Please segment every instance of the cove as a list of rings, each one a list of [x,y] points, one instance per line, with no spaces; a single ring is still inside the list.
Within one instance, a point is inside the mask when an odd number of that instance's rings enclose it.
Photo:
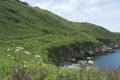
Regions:
[[[93,57],[94,65],[92,66],[96,68],[99,67],[104,67],[108,69],[115,69],[120,67],[120,49],[115,49],[115,52],[111,54],[111,53],[106,54],[108,55],[101,55]]]

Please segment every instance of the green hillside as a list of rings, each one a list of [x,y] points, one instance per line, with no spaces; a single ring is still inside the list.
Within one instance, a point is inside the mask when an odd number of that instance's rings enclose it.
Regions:
[[[30,51],[34,54],[39,53],[44,56],[49,53],[48,50],[57,47],[62,46],[66,46],[72,44],[76,44],[81,43],[90,42],[97,45],[98,44],[103,43],[100,41],[108,40],[113,41],[117,39],[117,35],[114,34],[100,26],[89,23],[84,22],[86,23],[73,22],[69,21],[50,12],[45,10],[40,9],[36,7],[32,7],[22,2],[20,2],[17,0],[0,0],[0,34],[1,52],[3,52],[8,48],[12,47],[21,46]],[[45,60],[47,59],[45,58],[44,58]]]
[[[51,77],[50,74],[52,75],[55,70],[58,71],[58,68],[53,65],[51,65],[51,62],[56,64],[56,65],[61,63],[62,59],[69,58],[73,57],[77,55],[80,55],[80,49],[82,50],[86,50],[91,49],[102,44],[108,44],[111,42],[119,41],[120,37],[119,33],[113,33],[100,26],[93,24],[85,22],[73,22],[69,21],[46,10],[41,9],[36,7],[32,7],[27,4],[28,3],[21,2],[18,0],[0,0],[0,64],[1,62],[0,71],[0,80],[20,80],[18,79],[11,79],[11,72],[13,71],[18,67],[24,64],[26,64],[28,68],[27,69],[26,71],[30,72],[31,71],[38,68],[37,66],[39,66],[39,69],[43,69],[49,72],[50,72],[49,77],[50,79],[44,79],[46,80],[57,80],[52,78],[56,77]],[[44,64],[48,65],[46,70],[43,65],[42,68],[40,65],[36,65],[35,61],[42,63],[41,64],[41,66],[44,62]],[[39,59],[35,59],[36,55],[40,55],[36,57],[41,57],[40,58],[40,61],[37,60]],[[37,77],[35,76],[34,76],[35,79],[29,79],[32,80],[40,80],[35,78]],[[26,54],[31,54],[27,57]],[[61,74],[62,72],[63,71],[58,72]],[[49,71],[52,69],[54,71]],[[41,75],[42,77],[45,75]],[[43,79],[45,78],[41,79],[41,80],[45,80]]]
[[[66,35],[64,36],[71,35],[76,35],[77,33],[84,32],[87,34],[91,33],[90,34],[90,36],[97,36],[99,35],[100,37],[104,35],[105,36],[111,37],[112,34],[110,32],[106,30],[99,26],[87,23],[74,23],[66,20],[48,11],[37,8],[33,8],[27,5],[21,3],[14,0],[1,0],[0,5],[0,23],[1,24],[0,27],[1,27],[0,31],[0,35],[4,37],[9,36],[14,37],[18,35],[27,36],[29,36],[31,33],[32,35],[30,36],[36,35],[50,35],[48,34],[55,35]],[[17,31],[17,34],[13,34],[16,33]],[[109,34],[110,33],[110,35],[106,35]],[[18,36],[20,37],[22,36]]]

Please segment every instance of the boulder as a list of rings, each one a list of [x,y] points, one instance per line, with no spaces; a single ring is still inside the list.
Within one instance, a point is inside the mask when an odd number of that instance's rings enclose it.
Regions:
[[[70,61],[72,63],[77,63],[77,59],[73,58],[71,58]]]

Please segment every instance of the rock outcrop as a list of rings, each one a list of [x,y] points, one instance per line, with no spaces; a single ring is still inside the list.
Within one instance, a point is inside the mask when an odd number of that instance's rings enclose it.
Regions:
[[[80,47],[82,46],[77,44],[77,46],[72,44],[72,46],[62,46],[58,48],[56,48],[50,51],[51,55],[49,56],[53,59],[50,61],[55,62],[55,64],[59,65],[60,63],[64,63],[63,64],[67,62],[72,63],[76,63],[80,60],[86,60],[87,58],[88,57],[100,55],[106,55],[114,52],[114,49],[120,48],[120,43],[110,43],[112,44],[107,45],[109,44],[105,45],[107,44],[96,46],[98,47],[90,46],[92,47],[87,49],[89,50],[87,50],[83,48]]]

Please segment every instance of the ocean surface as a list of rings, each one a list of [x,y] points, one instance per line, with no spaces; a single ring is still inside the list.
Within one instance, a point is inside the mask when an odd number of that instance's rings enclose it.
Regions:
[[[108,53],[107,55],[103,55],[95,56],[93,58],[94,64],[91,66],[87,66],[90,67],[95,68],[104,67],[111,70],[114,69],[120,68],[120,49],[115,49],[115,52],[113,53]],[[80,68],[79,64],[76,64],[75,63],[68,65],[66,64],[62,66],[59,67],[61,68],[76,68],[76,69]]]
[[[104,67],[109,69],[113,69],[120,68],[120,49],[115,49],[115,52],[111,54],[112,53],[105,55],[101,55],[93,57],[94,65],[92,66],[97,67]]]

